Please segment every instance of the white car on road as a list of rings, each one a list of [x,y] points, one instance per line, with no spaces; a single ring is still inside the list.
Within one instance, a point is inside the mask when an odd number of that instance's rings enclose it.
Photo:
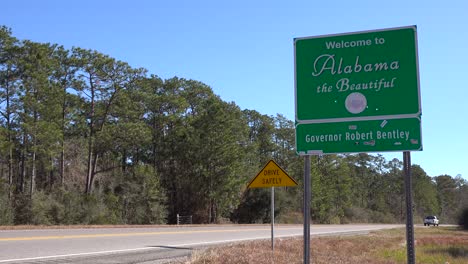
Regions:
[[[424,226],[428,226],[432,225],[434,226],[439,225],[439,218],[438,220],[437,216],[427,216],[424,220]]]

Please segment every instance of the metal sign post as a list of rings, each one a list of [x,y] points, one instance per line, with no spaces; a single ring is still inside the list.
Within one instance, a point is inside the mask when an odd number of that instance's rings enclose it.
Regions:
[[[415,264],[414,234],[413,215],[413,205],[412,188],[411,165],[411,159],[409,150],[408,151],[403,152],[403,163],[405,175],[405,182],[406,204],[406,227],[407,249],[407,264]]]
[[[311,196],[310,185],[310,155],[305,155],[304,158],[304,196],[303,200],[304,204],[304,232],[303,236],[304,242],[304,264],[310,264],[310,202]]]
[[[274,250],[274,219],[275,215],[274,210],[275,209],[274,202],[274,187],[271,187],[271,243],[272,253]]]
[[[274,250],[274,218],[275,216],[274,211],[275,207],[274,202],[274,186],[280,187],[293,186],[297,186],[297,182],[286,173],[274,160],[270,160],[264,167],[250,182],[247,187],[250,188],[262,188],[271,187],[271,245],[272,253]]]

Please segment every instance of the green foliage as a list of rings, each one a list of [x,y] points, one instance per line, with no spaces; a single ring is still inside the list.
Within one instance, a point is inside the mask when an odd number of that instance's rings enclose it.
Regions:
[[[421,219],[427,215],[439,215],[440,209],[437,190],[435,185],[432,180],[425,172],[421,167],[417,165],[412,165],[412,171],[414,194],[415,214]]]
[[[4,196],[5,197],[0,197],[0,225],[9,225],[13,224],[13,209],[8,198]]]
[[[54,201],[47,195],[42,192],[35,192],[31,200],[31,218],[28,224],[39,225],[51,225],[52,223],[51,215],[49,214],[53,206]]]
[[[263,223],[270,222],[270,215],[271,201],[270,190],[263,188],[259,189],[255,188],[253,189],[248,189],[245,193],[240,205],[235,209],[231,216],[231,221],[238,223]]]
[[[32,204],[29,195],[21,194],[16,194],[13,199],[14,205],[14,224],[17,225],[23,225],[30,224],[33,216],[32,213]]]
[[[82,205],[85,198],[83,194],[74,190],[72,191],[67,191],[61,188],[56,190],[53,194],[59,206],[55,207],[53,210],[57,223],[66,225],[81,224],[82,215],[85,213]]]
[[[440,212],[439,217],[447,222],[451,222],[455,223],[457,219],[457,214],[460,213],[456,210],[452,210],[457,207],[457,183],[455,179],[448,175],[442,175],[435,177],[436,188],[437,190],[437,197],[439,202]]]
[[[282,115],[270,116],[248,109],[242,110],[233,102],[226,102],[213,93],[212,88],[202,82],[175,77],[164,80],[155,75],[148,75],[145,69],[133,68],[128,64],[96,51],[79,48],[68,50],[56,44],[21,41],[12,36],[12,31],[3,25],[0,29],[0,183],[0,224],[148,224],[175,223],[177,214],[192,215],[195,223],[216,223],[227,218],[234,222],[253,223],[270,221],[270,190],[246,190],[246,183],[272,158],[300,184],[295,188],[276,188],[275,215],[279,221],[296,222],[302,209],[303,159],[295,154],[295,123]],[[399,160],[386,161],[381,155],[360,154],[312,157],[312,220],[319,223],[375,222],[403,222],[405,209],[402,164]],[[456,221],[456,217],[468,206],[468,183],[459,176],[453,178],[446,174],[431,179],[419,166],[413,165],[415,215],[420,216],[436,214],[446,223]]]
[[[124,208],[123,213],[124,213],[125,223],[132,224],[162,224],[166,223],[167,214],[167,210],[165,205],[166,201],[166,196],[160,184],[158,175],[151,166],[143,165],[139,165],[132,169],[132,178],[131,183],[123,183],[122,188],[119,192]]]
[[[8,198],[8,185],[2,180],[4,179],[0,179],[0,225],[11,225],[13,222],[13,208],[9,199]]]
[[[468,230],[468,208],[465,208],[462,212],[459,217],[458,223],[464,230]]]
[[[312,217],[322,223],[339,223],[341,218],[342,220],[345,215],[344,209],[349,207],[351,204],[351,182],[349,165],[344,162],[341,156],[326,156],[318,158],[312,159],[315,168],[312,172],[311,180],[312,186]]]
[[[107,224],[108,221],[109,211],[104,202],[99,195],[95,194],[91,194],[86,196],[85,196],[82,202],[82,210],[83,214],[81,216],[80,222],[84,224],[92,225]]]
[[[343,223],[367,223],[372,222],[371,213],[372,212],[368,209],[363,208],[359,207],[347,207],[349,208],[345,208],[344,213],[345,218]]]

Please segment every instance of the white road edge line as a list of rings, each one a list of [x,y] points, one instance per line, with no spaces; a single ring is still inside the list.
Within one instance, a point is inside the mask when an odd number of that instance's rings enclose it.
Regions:
[[[4,263],[20,261],[24,261],[39,260],[46,259],[61,258],[77,256],[96,255],[101,254],[112,253],[127,252],[147,249],[149,248],[137,248],[133,249],[115,250],[108,251],[92,252],[82,253],[70,254],[60,255],[46,256],[40,257],[24,258],[16,259],[0,260],[0,263]]]

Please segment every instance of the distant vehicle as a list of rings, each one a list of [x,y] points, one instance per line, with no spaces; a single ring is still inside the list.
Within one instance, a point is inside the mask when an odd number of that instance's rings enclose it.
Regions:
[[[438,220],[437,216],[427,216],[424,220],[424,226],[431,226],[429,225],[437,226],[435,225],[439,226],[439,218]]]

